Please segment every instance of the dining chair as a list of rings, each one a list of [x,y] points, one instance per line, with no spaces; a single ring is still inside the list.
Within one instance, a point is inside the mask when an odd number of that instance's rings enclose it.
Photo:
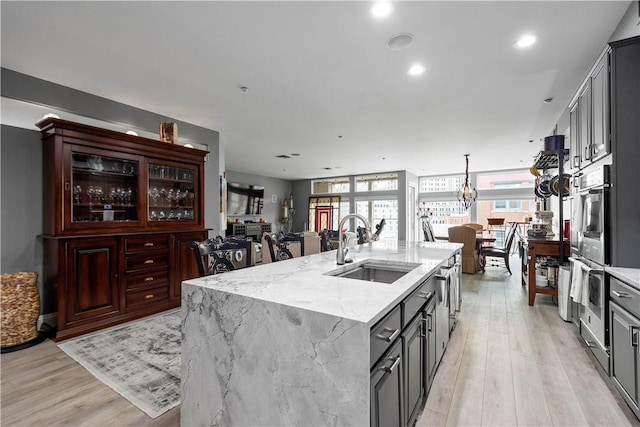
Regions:
[[[462,225],[449,228],[448,230],[449,242],[463,243],[462,254],[462,273],[477,274],[479,263],[478,253],[476,250],[476,229]]]
[[[436,240],[435,235],[435,233],[430,221],[428,218],[422,218],[421,222],[423,234],[424,236],[424,241],[429,242],[433,242]]]
[[[482,231],[484,230],[484,226],[482,224],[474,223],[466,223],[462,225],[473,228],[477,231]]]
[[[202,241],[195,241],[191,243],[191,247],[195,256],[196,263],[199,275],[201,277],[235,270],[235,267],[228,257],[230,251],[246,248],[246,265],[250,266],[250,253],[249,246],[250,242],[242,239],[224,239],[220,236],[215,237]]]
[[[505,242],[504,246],[486,246],[481,248],[480,253],[482,270],[484,273],[487,263],[487,258],[498,258],[502,260],[509,274],[512,274],[509,263],[511,248],[513,241],[516,235],[517,223],[516,222],[510,224],[505,237]],[[491,266],[499,266],[501,265],[494,261]]]

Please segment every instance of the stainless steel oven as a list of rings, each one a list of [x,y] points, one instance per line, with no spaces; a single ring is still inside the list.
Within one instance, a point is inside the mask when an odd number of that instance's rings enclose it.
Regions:
[[[572,251],[591,261],[603,265],[608,264],[609,258],[607,243],[608,234],[606,230],[608,224],[609,182],[609,165],[601,165],[590,170],[586,170],[574,177],[574,184],[576,191],[572,199],[571,241]]]
[[[609,373],[609,349],[608,286],[605,280],[604,267],[609,262],[608,233],[609,166],[602,164],[585,169],[574,177],[574,194],[572,198],[571,243],[571,260],[572,279],[576,268],[581,268],[583,278],[581,282],[583,294],[588,296],[578,301],[582,306],[580,313],[580,334],[607,374]]]

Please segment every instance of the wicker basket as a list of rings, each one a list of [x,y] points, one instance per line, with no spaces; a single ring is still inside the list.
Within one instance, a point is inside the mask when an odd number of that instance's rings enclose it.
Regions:
[[[0,282],[0,294],[1,298],[0,315],[0,345],[3,347],[17,345],[38,338],[37,321],[40,312],[40,297],[37,288],[37,273],[31,272],[19,272],[10,274],[2,274]]]

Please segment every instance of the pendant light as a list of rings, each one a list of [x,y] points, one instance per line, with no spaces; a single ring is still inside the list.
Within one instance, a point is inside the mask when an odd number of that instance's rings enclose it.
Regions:
[[[468,160],[469,154],[465,154],[466,164],[465,177],[465,181],[463,185],[458,192],[458,200],[464,207],[467,211],[477,197],[477,193],[475,188],[472,189],[469,182],[469,158]]]

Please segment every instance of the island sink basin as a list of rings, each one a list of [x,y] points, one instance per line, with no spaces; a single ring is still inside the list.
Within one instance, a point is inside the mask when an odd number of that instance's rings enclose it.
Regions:
[[[416,268],[421,264],[413,263],[394,263],[371,260],[366,261],[346,267],[331,271],[325,274],[332,276],[380,283],[391,284]]]

